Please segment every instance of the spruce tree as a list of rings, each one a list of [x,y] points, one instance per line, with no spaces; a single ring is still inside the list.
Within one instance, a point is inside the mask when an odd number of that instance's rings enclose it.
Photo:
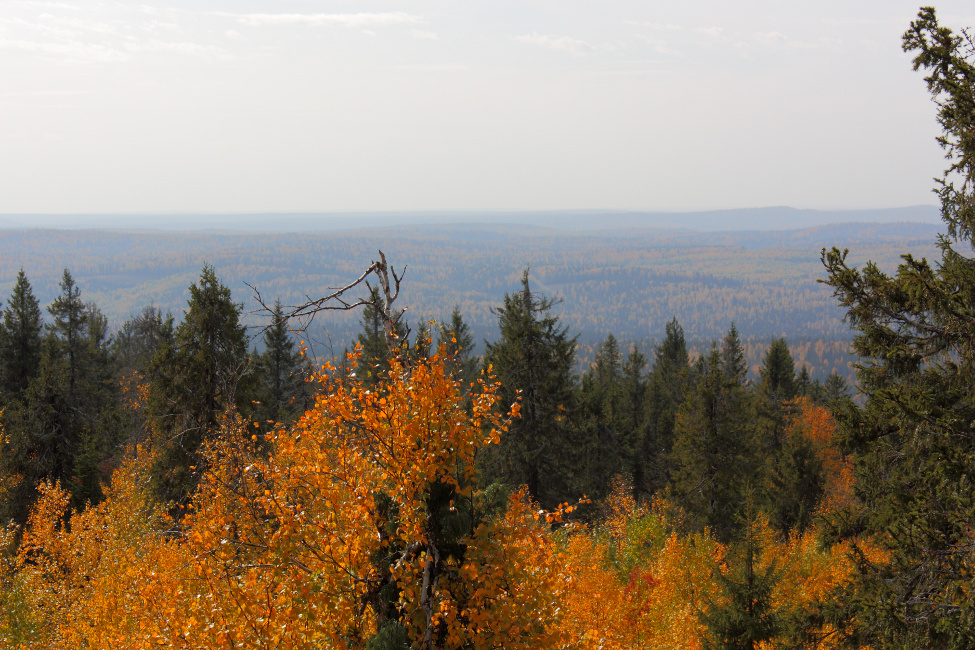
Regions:
[[[600,347],[593,365],[582,377],[579,409],[575,423],[579,436],[582,465],[577,469],[577,490],[595,498],[601,498],[610,484],[612,477],[623,469],[622,441],[626,436],[624,429],[626,423],[619,348],[615,337],[611,333]]]
[[[37,371],[21,394],[8,405],[5,421],[10,445],[4,454],[5,471],[15,473],[23,478],[7,510],[14,518],[23,519],[36,494],[36,485],[43,480],[59,481],[70,492],[75,508],[98,502],[102,497],[101,484],[105,481],[112,462],[120,451],[122,430],[118,385],[115,380],[110,352],[111,341],[107,334],[107,320],[95,306],[82,302],[80,290],[67,269],[62,275],[61,292],[48,309],[53,317],[42,345]]]
[[[782,460],[780,456],[786,440],[786,430],[789,420],[791,407],[789,401],[796,397],[796,383],[794,363],[786,341],[782,338],[773,341],[767,351],[760,372],[760,381],[757,388],[761,398],[758,402],[759,409],[757,415],[761,430],[762,446],[770,464],[774,465]]]
[[[554,302],[533,293],[529,283],[529,274],[527,268],[522,276],[521,291],[506,295],[502,306],[494,311],[499,321],[499,340],[486,345],[484,365],[501,383],[499,402],[512,405],[520,396],[520,417],[514,420],[498,447],[487,452],[482,468],[482,480],[488,483],[496,481],[512,486],[526,485],[530,495],[545,507],[552,507],[571,497],[577,497],[571,487],[574,463],[579,452],[570,437],[575,385],[571,372],[575,356],[576,337],[570,337],[552,312]]]
[[[439,323],[437,345],[445,347],[449,360],[448,366],[454,375],[462,384],[465,391],[469,389],[469,384],[476,379],[479,361],[473,354],[475,343],[468,324],[464,321],[459,308],[455,305],[449,322]]]
[[[10,397],[18,396],[24,391],[32,378],[36,376],[40,362],[42,321],[39,303],[22,268],[18,274],[14,288],[3,314],[3,321],[0,325],[0,394]]]
[[[360,353],[356,369],[357,375],[371,385],[376,384],[389,369],[389,361],[393,352],[391,344],[387,339],[382,314],[376,306],[383,300],[378,287],[372,287],[369,303],[363,309],[361,319],[362,330],[357,337]],[[395,321],[394,335],[400,343],[408,345],[406,341],[406,328],[404,320],[398,317]]]
[[[263,335],[264,350],[257,358],[256,380],[259,385],[260,408],[257,409],[256,417],[262,421],[289,422],[305,411],[307,399],[306,380],[309,376],[309,368],[303,356],[298,350],[289,330],[282,305],[278,299],[272,310],[272,322]]]
[[[621,397],[622,411],[620,415],[621,428],[620,441],[623,469],[631,478],[635,497],[641,496],[641,489],[645,486],[647,469],[643,452],[643,444],[646,432],[647,381],[646,374],[647,358],[634,344],[623,363],[621,382]]]
[[[160,450],[153,471],[155,487],[162,501],[186,502],[195,486],[202,469],[201,445],[219,432],[224,416],[238,407],[244,416],[249,416],[255,394],[249,361],[246,331],[240,320],[242,305],[233,301],[230,290],[219,281],[212,266],[204,265],[199,281],[189,286],[190,296],[183,321],[170,336],[165,332],[150,366],[150,414],[156,421],[161,434],[159,441]]]
[[[645,411],[646,419],[642,432],[643,436],[640,464],[643,482],[634,486],[637,493],[651,494],[664,487],[671,478],[671,454],[673,450],[675,425],[677,411],[683,401],[690,374],[689,357],[682,328],[675,317],[665,328],[665,338],[655,350],[654,364],[649,376]]]
[[[61,292],[48,309],[53,318],[50,328],[55,337],[59,339],[67,361],[69,391],[74,392],[78,377],[82,342],[85,330],[88,324],[86,306],[80,297],[80,289],[76,284],[69,271],[65,267],[60,285]]]
[[[914,69],[925,69],[927,86],[937,104],[942,134],[939,140],[950,164],[938,188],[947,234],[939,237],[940,258],[935,265],[907,254],[893,276],[869,262],[861,269],[847,266],[845,250],[822,251],[828,280],[855,331],[854,349],[860,356],[857,371],[859,389],[867,399],[861,408],[848,401],[840,416],[846,444],[854,450],[859,528],[889,551],[889,562],[858,562],[857,600],[851,603],[851,623],[858,645],[893,648],[975,648],[975,600],[972,594],[972,532],[975,528],[975,408],[972,387],[975,381],[975,266],[971,260],[975,244],[975,59],[970,38],[939,25],[934,8],[922,8],[904,36],[904,49],[914,54]]]
[[[134,372],[147,373],[153,357],[162,343],[167,322],[171,324],[172,316],[163,314],[161,310],[150,305],[136,315],[124,322],[113,338],[113,352],[120,375],[126,376]]]
[[[740,338],[739,333],[733,321],[729,330],[722,340],[721,347],[721,353],[722,369],[728,377],[744,385],[747,376],[748,368],[744,350]]]
[[[811,396],[815,390],[813,381],[807,367],[803,366],[795,380],[795,392],[797,396]]]
[[[760,372],[760,388],[772,402],[779,402],[790,399],[796,396],[796,383],[794,363],[786,341],[782,338],[773,340],[763,360],[763,366]]]
[[[725,603],[711,603],[701,617],[707,628],[708,634],[704,644],[705,650],[754,650],[768,646],[768,642],[776,638],[781,628],[778,612],[772,607],[772,592],[778,578],[776,567],[770,564],[764,571],[759,571],[757,566],[762,552],[754,517],[746,514],[744,538],[731,549],[728,574],[718,570],[713,575],[724,596]]]
[[[754,440],[754,411],[747,392],[737,381],[728,377],[723,370],[719,351],[714,346],[705,359],[703,372],[696,378],[696,384],[686,397],[679,409],[671,462],[676,467],[672,480],[672,491],[680,505],[685,509],[692,525],[699,529],[710,528],[720,540],[728,540],[734,532],[736,519],[741,516],[746,494],[758,475],[759,462]]]
[[[823,391],[823,401],[828,405],[832,406],[850,397],[850,392],[846,380],[837,373],[833,372],[827,378],[823,384],[822,393]]]
[[[794,431],[787,436],[781,449],[769,459],[764,477],[766,492],[765,497],[770,522],[784,535],[803,532],[811,525],[813,515],[824,494],[826,478],[820,454],[813,442],[800,431]]]

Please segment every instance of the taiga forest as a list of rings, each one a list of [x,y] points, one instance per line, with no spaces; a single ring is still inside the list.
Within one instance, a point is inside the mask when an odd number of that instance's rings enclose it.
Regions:
[[[933,8],[922,8],[901,40],[935,103],[947,169],[936,183],[942,225],[898,224],[701,233],[641,230],[628,223],[570,233],[545,226],[413,225],[313,234],[20,229],[0,231],[0,277],[12,278],[0,319],[0,645],[12,649],[598,649],[975,648],[975,43],[971,34],[942,26]]]

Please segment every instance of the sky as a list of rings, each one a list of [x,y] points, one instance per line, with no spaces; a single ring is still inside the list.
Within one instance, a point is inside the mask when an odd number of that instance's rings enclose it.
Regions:
[[[181,2],[0,0],[0,213],[99,213],[626,209],[631,210],[693,210],[787,205],[800,208],[874,208],[936,203],[932,179],[944,168],[933,104],[899,40],[919,6],[898,0],[823,1],[489,0],[196,0]],[[954,0],[938,4],[940,22],[955,29],[975,24],[975,2]]]

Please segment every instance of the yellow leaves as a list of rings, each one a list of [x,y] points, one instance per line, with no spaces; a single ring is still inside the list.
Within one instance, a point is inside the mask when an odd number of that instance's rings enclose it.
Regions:
[[[252,423],[230,420],[210,454],[201,486],[177,526],[146,506],[145,453],[118,471],[108,499],[96,509],[70,515],[70,526],[64,526],[68,495],[55,485],[46,486],[22,542],[18,577],[50,636],[38,637],[31,647],[137,649],[164,646],[199,648],[239,646],[298,648],[360,646],[376,630],[371,598],[385,581],[394,580],[402,612],[421,612],[404,620],[412,640],[421,640],[428,624],[419,602],[426,596],[448,647],[527,649],[564,646],[572,640],[563,622],[570,583],[553,533],[522,493],[512,498],[506,511],[479,523],[461,539],[467,550],[462,559],[443,557],[434,589],[424,593],[424,570],[432,556],[427,500],[431,484],[451,485],[457,495],[449,507],[463,511],[462,498],[475,498],[470,485],[477,448],[498,442],[507,423],[496,410],[497,384],[481,381],[468,406],[441,361],[435,360],[407,369],[394,361],[382,387],[367,389],[357,378],[321,377],[327,389],[294,428],[267,434],[268,451],[256,452]],[[551,515],[561,521],[575,509],[565,504]],[[515,403],[507,417],[518,417],[520,405]],[[380,557],[392,557],[388,566],[376,561]],[[419,544],[422,552],[406,553]]]

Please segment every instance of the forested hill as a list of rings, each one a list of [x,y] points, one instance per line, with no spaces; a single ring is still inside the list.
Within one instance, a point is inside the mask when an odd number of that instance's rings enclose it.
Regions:
[[[557,230],[540,226],[457,223],[420,226],[391,226],[318,233],[256,233],[210,231],[0,230],[0,283],[12,288],[17,272],[23,267],[43,305],[55,297],[64,266],[69,267],[87,299],[96,302],[114,327],[150,303],[180,317],[185,306],[188,288],[208,261],[248,312],[257,306],[245,282],[258,287],[265,297],[293,304],[357,277],[381,248],[395,267],[408,266],[399,304],[409,306],[410,319],[446,318],[456,304],[479,342],[497,336],[497,319],[491,312],[518,283],[523,269],[530,265],[533,284],[543,293],[562,300],[558,308],[563,323],[580,336],[582,358],[587,347],[613,332],[623,342],[660,340],[666,322],[676,316],[690,341],[705,344],[724,335],[733,320],[746,341],[764,341],[784,335],[791,343],[849,340],[849,330],[828,288],[815,281],[824,275],[819,259],[821,247],[839,244],[851,248],[851,263],[875,260],[882,268],[893,269],[903,251],[931,257],[938,227],[926,224],[841,224],[798,230],[720,232],[619,228],[598,233]],[[338,351],[359,332],[358,315],[340,315],[320,320]],[[318,341],[327,341],[320,330],[311,333]],[[249,315],[250,324],[259,323],[259,316]]]

